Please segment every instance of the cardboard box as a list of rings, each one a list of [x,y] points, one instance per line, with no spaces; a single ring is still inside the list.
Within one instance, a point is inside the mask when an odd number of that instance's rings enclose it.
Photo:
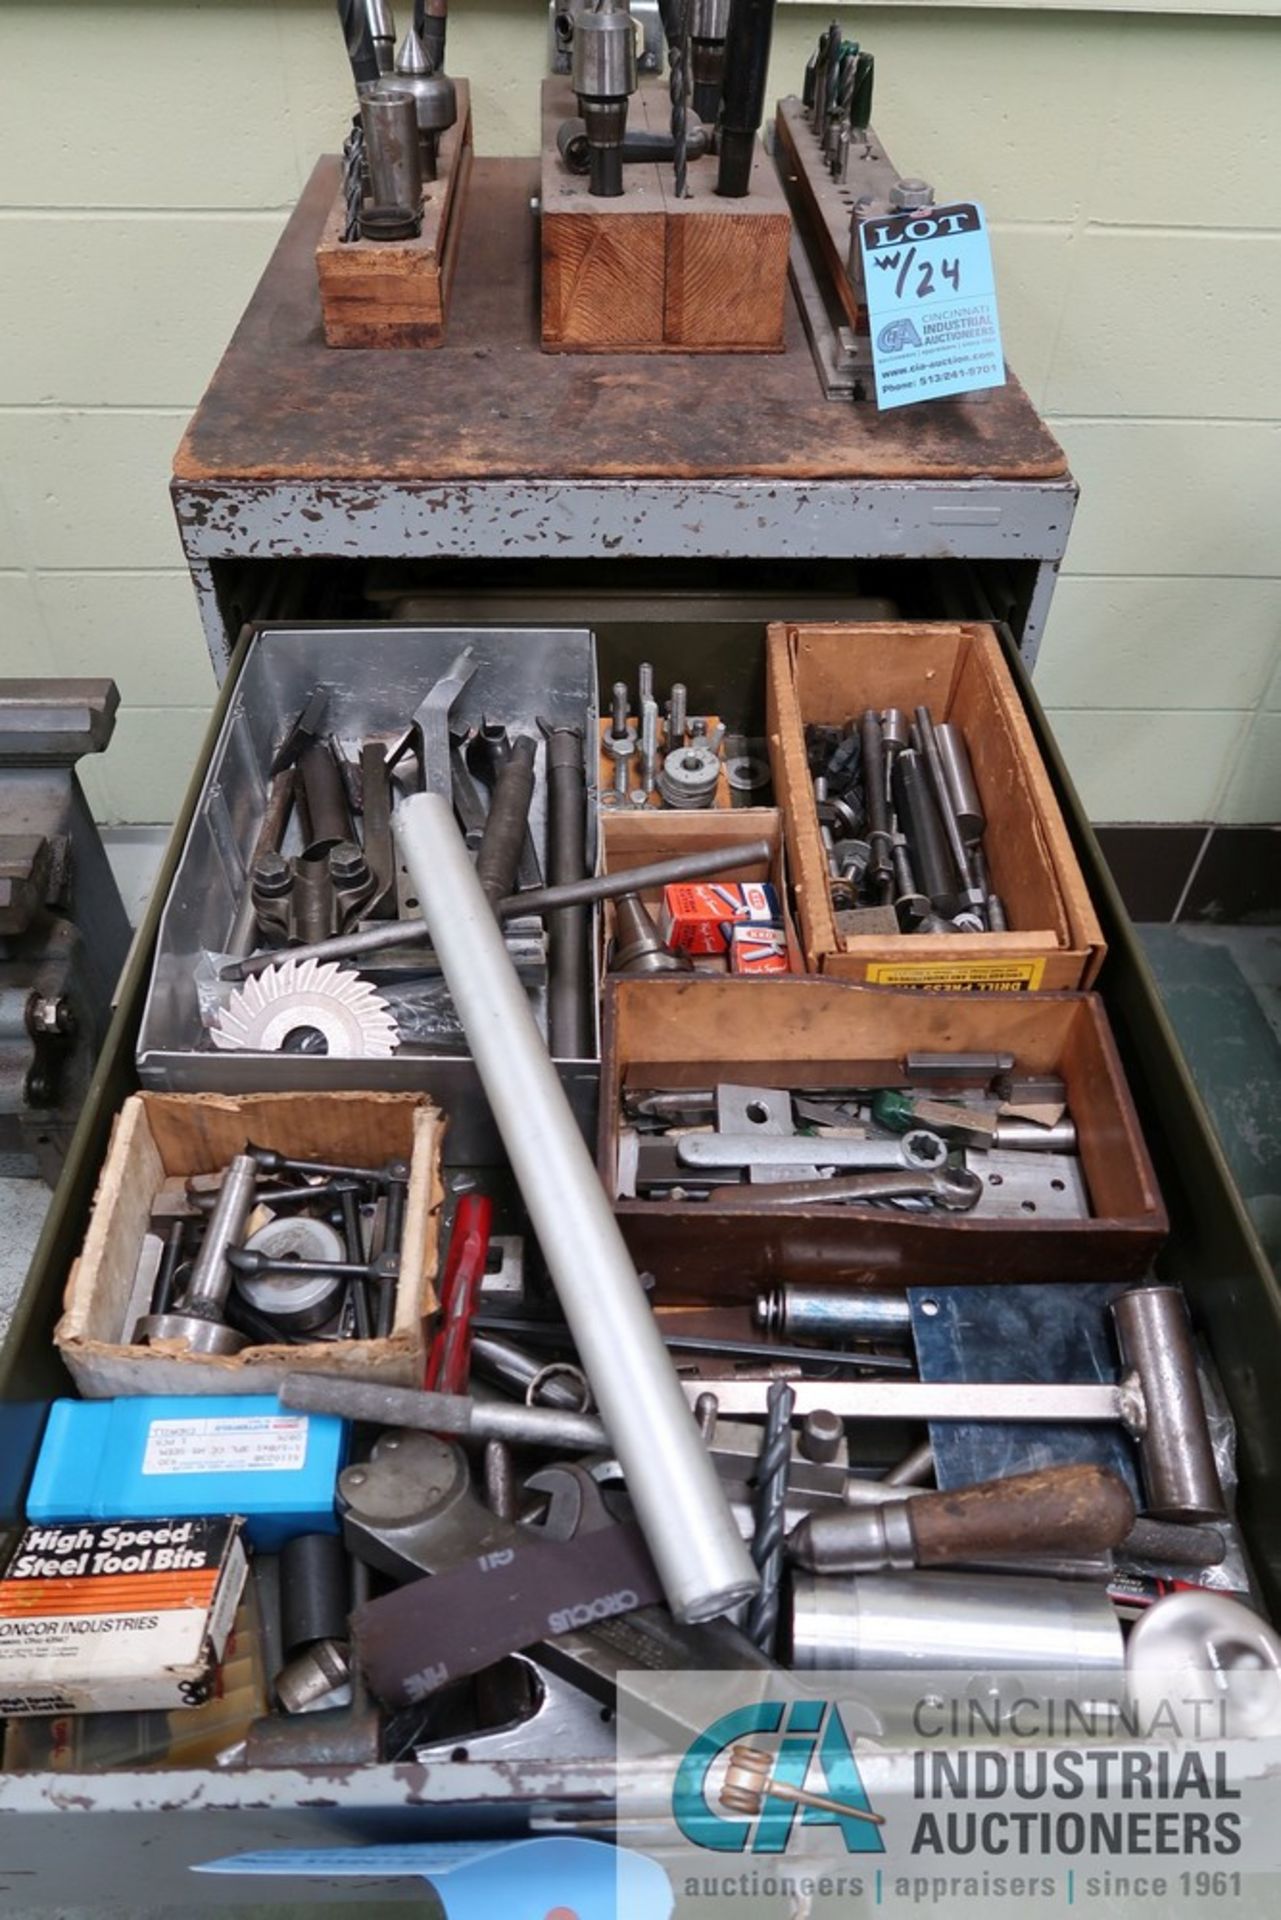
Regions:
[[[127,1099],[114,1125],[83,1247],[69,1275],[55,1341],[82,1395],[93,1398],[137,1394],[266,1394],[274,1390],[287,1370],[340,1371],[386,1384],[421,1385],[425,1364],[428,1318],[434,1313],[439,1211],[443,1195],[440,1172],[444,1118],[431,1102],[414,1094],[336,1093],[185,1096],[144,1092]],[[168,1186],[180,1190],[188,1175],[219,1171],[250,1142],[298,1157],[375,1168],[394,1158],[409,1161],[410,1173],[393,1329],[387,1339],[248,1347],[233,1355],[196,1355],[180,1348],[134,1346],[126,1338],[139,1255],[156,1197]]]
[[[778,898],[790,972],[802,973],[805,961],[789,909],[783,818],[776,808],[738,808],[684,812],[673,810],[603,811],[600,817],[601,868],[605,872],[615,872],[730,844],[764,840],[772,848],[768,861],[745,862],[716,877],[717,882],[733,883],[768,882]],[[641,900],[658,923],[663,909],[663,889],[641,889]],[[728,969],[727,957],[692,955],[696,969],[710,968],[714,974]],[[606,950],[613,934],[612,909],[607,901],[601,918]]]
[[[982,624],[877,622],[845,625],[773,624],[767,637],[767,727],[776,796],[786,821],[789,860],[808,971],[873,985],[1006,993],[1079,988],[1092,984],[1106,955],[1105,941],[1061,813],[995,632]],[[910,713],[917,704],[928,704],[935,720],[955,722],[964,732],[987,821],[984,845],[995,890],[1004,902],[1011,932],[964,935],[840,935],[836,924],[805,750],[806,724],[844,725],[867,709],[896,706]]]
[[[239,1602],[247,1565],[237,1518],[213,1517],[31,1526],[22,1534],[0,1582],[0,1715],[15,1716],[169,1709],[197,1705],[208,1697]]]
[[[675,950],[692,954],[729,954],[733,929],[750,926],[781,929],[781,902],[777,891],[769,883],[711,880],[665,886],[659,929],[666,945]]]
[[[737,977],[758,977],[764,975],[786,975],[790,970],[786,936],[781,926],[738,926],[731,928],[729,954],[731,975]]]
[[[1084,994],[974,995],[873,990],[823,978],[767,980],[747,991],[730,978],[613,980],[606,997],[597,1165],[638,1268],[656,1275],[656,1300],[751,1301],[761,1284],[780,1279],[868,1284],[1130,1279],[1142,1276],[1167,1235],[1168,1221],[1113,1038],[1097,995]],[[1092,1206],[1091,1218],[984,1218],[973,1214],[820,1206],[762,1212],[706,1201],[617,1199],[619,1104],[623,1087],[705,1087],[720,1081],[788,1088],[897,1084],[905,1053],[971,1051],[1014,1053],[1020,1070],[1060,1074],[1078,1131],[1080,1163]]]

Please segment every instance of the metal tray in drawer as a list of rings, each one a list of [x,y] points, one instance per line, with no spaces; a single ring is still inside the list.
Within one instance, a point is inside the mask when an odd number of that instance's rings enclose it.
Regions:
[[[401,732],[431,685],[468,645],[478,669],[453,710],[454,725],[476,725],[483,718],[537,733],[537,721],[580,727],[588,743],[595,739],[597,704],[593,635],[583,627],[287,626],[258,628],[229,679],[231,695],[217,733],[163,913],[137,1050],[138,1079],[149,1088],[188,1092],[282,1091],[359,1088],[370,1084],[365,1062],[299,1054],[226,1053],[203,1044],[197,978],[205,955],[225,952],[265,805],[269,762],[283,734],[318,684],[332,690],[325,728],[340,738]],[[462,1039],[454,1052],[413,1049],[378,1064],[379,1084],[391,1090],[427,1090],[450,1113],[449,1159],[484,1164],[502,1155]],[[562,1076],[586,1132],[594,1125],[595,1070],[566,1062]],[[546,841],[542,740],[530,831],[541,857]],[[595,755],[588,752],[588,871],[595,870]],[[530,996],[539,1012],[545,992],[535,987]],[[598,942],[592,927],[592,966],[597,964]]]

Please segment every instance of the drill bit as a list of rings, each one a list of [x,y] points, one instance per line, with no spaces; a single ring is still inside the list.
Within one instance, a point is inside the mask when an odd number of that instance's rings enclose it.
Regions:
[[[365,153],[363,125],[360,116],[356,114],[342,151],[342,182],[344,198],[344,226],[341,238],[343,242],[352,242],[360,238],[360,222],[363,199],[363,176]]]
[[[670,10],[668,55],[669,63],[669,89],[671,104],[670,126],[673,145],[674,180],[676,197],[681,200],[689,196],[687,181],[687,109],[686,104],[688,69],[687,48],[688,42],[685,0],[673,0]]]
[[[776,1378],[769,1388],[765,1431],[757,1464],[754,1507],[755,1529],[751,1550],[753,1559],[761,1575],[761,1586],[750,1607],[746,1625],[747,1634],[761,1651],[772,1652],[777,1633],[786,1524],[785,1513],[791,1462],[790,1424],[795,1402],[794,1389]]]

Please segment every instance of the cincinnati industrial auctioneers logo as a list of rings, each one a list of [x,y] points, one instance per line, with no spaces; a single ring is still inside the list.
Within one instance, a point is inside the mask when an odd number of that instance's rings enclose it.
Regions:
[[[1224,1702],[1200,1698],[1134,1702],[1011,1695],[997,1705],[930,1694],[897,1704],[892,1734],[886,1712],[868,1717],[868,1702],[815,1697],[754,1700],[719,1714],[689,1743],[678,1763],[671,1789],[671,1814],[683,1840],[702,1850],[725,1855],[829,1854],[999,1858],[1182,1855],[1195,1859],[1230,1859],[1243,1848],[1240,1754],[1229,1737]],[[867,1781],[877,1781],[883,1806],[874,1806]],[[862,1771],[854,1753],[855,1737],[864,1740]]]
[[[672,1814],[682,1835],[695,1846],[722,1853],[778,1855],[787,1849],[795,1827],[827,1827],[839,1834],[847,1853],[883,1853],[882,1816],[871,1806],[838,1707],[827,1701],[802,1698],[791,1703],[759,1700],[718,1717],[690,1744],[679,1765],[672,1791]],[[713,1770],[720,1776],[720,1785],[712,1791]]]

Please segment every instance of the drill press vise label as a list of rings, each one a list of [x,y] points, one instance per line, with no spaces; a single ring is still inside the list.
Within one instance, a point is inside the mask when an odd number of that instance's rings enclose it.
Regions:
[[[970,202],[940,208],[930,207],[889,216],[877,215],[860,223],[860,239],[878,407],[884,410],[943,396],[1002,386],[1006,379],[988,234],[982,209]]]
[[[1013,992],[1035,991],[1040,987],[1045,967],[1044,959],[976,959],[962,962],[881,962],[868,964],[865,976],[868,983],[895,987],[958,991]]]

